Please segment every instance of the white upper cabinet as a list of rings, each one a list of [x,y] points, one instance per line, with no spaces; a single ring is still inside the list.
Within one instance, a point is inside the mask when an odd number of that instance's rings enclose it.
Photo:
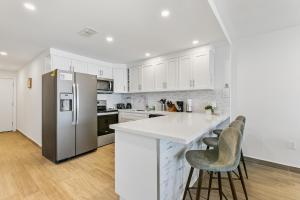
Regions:
[[[101,78],[108,79],[112,79],[113,77],[113,70],[112,66],[109,66],[101,65],[99,69],[100,70],[99,73],[99,77]]]
[[[167,88],[167,76],[168,72],[167,63],[164,61],[160,62],[157,62],[154,67],[155,77],[155,90],[166,90]]]
[[[126,93],[128,90],[128,83],[127,68],[113,68],[113,72],[114,86],[114,92],[117,93]]]
[[[192,56],[184,56],[179,58],[179,88],[185,90],[192,89],[192,76],[191,78],[192,72]]]
[[[154,91],[155,89],[155,65],[153,64],[147,64],[142,67],[142,90],[145,91]]]
[[[55,55],[51,55],[51,70],[57,69],[62,70],[68,71],[72,71],[72,68],[71,63],[72,63],[71,59],[60,56]]]
[[[142,90],[142,68],[139,64],[138,66],[134,66],[130,68],[129,69],[129,91],[132,92],[138,92]]]
[[[213,87],[212,71],[212,67],[210,67],[210,55],[208,54],[198,54],[192,57],[192,81],[193,89],[212,89]]]
[[[84,73],[88,73],[88,63],[76,60],[72,60],[71,64],[72,68],[73,71],[75,72]]]
[[[171,58],[173,59],[168,59],[166,62],[167,72],[167,76],[166,74],[167,79],[166,84],[167,82],[167,89],[170,90],[174,90],[178,89],[179,75],[179,67],[178,58]]]
[[[87,73],[92,75],[96,75],[99,76],[100,74],[100,66],[96,64],[90,63],[88,63],[88,72]]]

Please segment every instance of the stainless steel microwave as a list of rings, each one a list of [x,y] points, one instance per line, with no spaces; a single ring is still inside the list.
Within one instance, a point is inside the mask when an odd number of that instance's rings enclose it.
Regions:
[[[114,87],[114,83],[112,79],[98,79],[97,82],[97,93],[113,93]]]

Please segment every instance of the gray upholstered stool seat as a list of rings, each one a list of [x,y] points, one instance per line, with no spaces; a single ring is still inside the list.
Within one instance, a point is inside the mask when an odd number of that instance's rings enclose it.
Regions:
[[[214,147],[214,148],[218,146],[219,140],[217,137],[205,137],[207,138],[203,138],[203,140],[202,140],[204,144],[205,144],[210,147]]]
[[[223,130],[224,129],[216,129],[212,131],[214,132],[213,133],[217,135],[219,137]]]

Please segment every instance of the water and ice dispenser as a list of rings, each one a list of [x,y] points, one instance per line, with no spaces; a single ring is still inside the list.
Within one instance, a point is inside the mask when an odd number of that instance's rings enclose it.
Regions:
[[[73,101],[73,94],[71,93],[61,93],[60,96],[60,110],[61,112],[72,111],[73,107],[72,109]]]

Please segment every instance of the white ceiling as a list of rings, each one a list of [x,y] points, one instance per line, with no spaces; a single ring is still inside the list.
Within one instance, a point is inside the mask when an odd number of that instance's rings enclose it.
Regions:
[[[292,26],[300,25],[300,0],[225,0],[213,0],[215,3],[228,32],[232,40],[253,35],[270,32],[276,30],[281,29]]]
[[[207,0],[42,0],[29,0],[37,6],[36,12],[31,12],[23,8],[23,4],[25,0],[0,0],[0,51],[6,51],[9,55],[6,57],[0,56],[0,69],[14,70],[19,68],[28,62],[35,56],[47,48],[52,47],[106,61],[121,63],[126,63],[144,58],[145,52],[150,52],[153,56],[192,47],[192,40],[196,39],[200,40],[199,45],[202,45],[217,41],[224,40],[224,35],[209,6]],[[90,27],[97,30],[98,34],[90,38],[84,38],[78,35],[78,32],[85,27]],[[167,8],[171,11],[171,16],[167,19],[162,19],[160,15],[161,10]],[[115,39],[114,44],[108,44],[105,40],[105,35],[112,35]]]

